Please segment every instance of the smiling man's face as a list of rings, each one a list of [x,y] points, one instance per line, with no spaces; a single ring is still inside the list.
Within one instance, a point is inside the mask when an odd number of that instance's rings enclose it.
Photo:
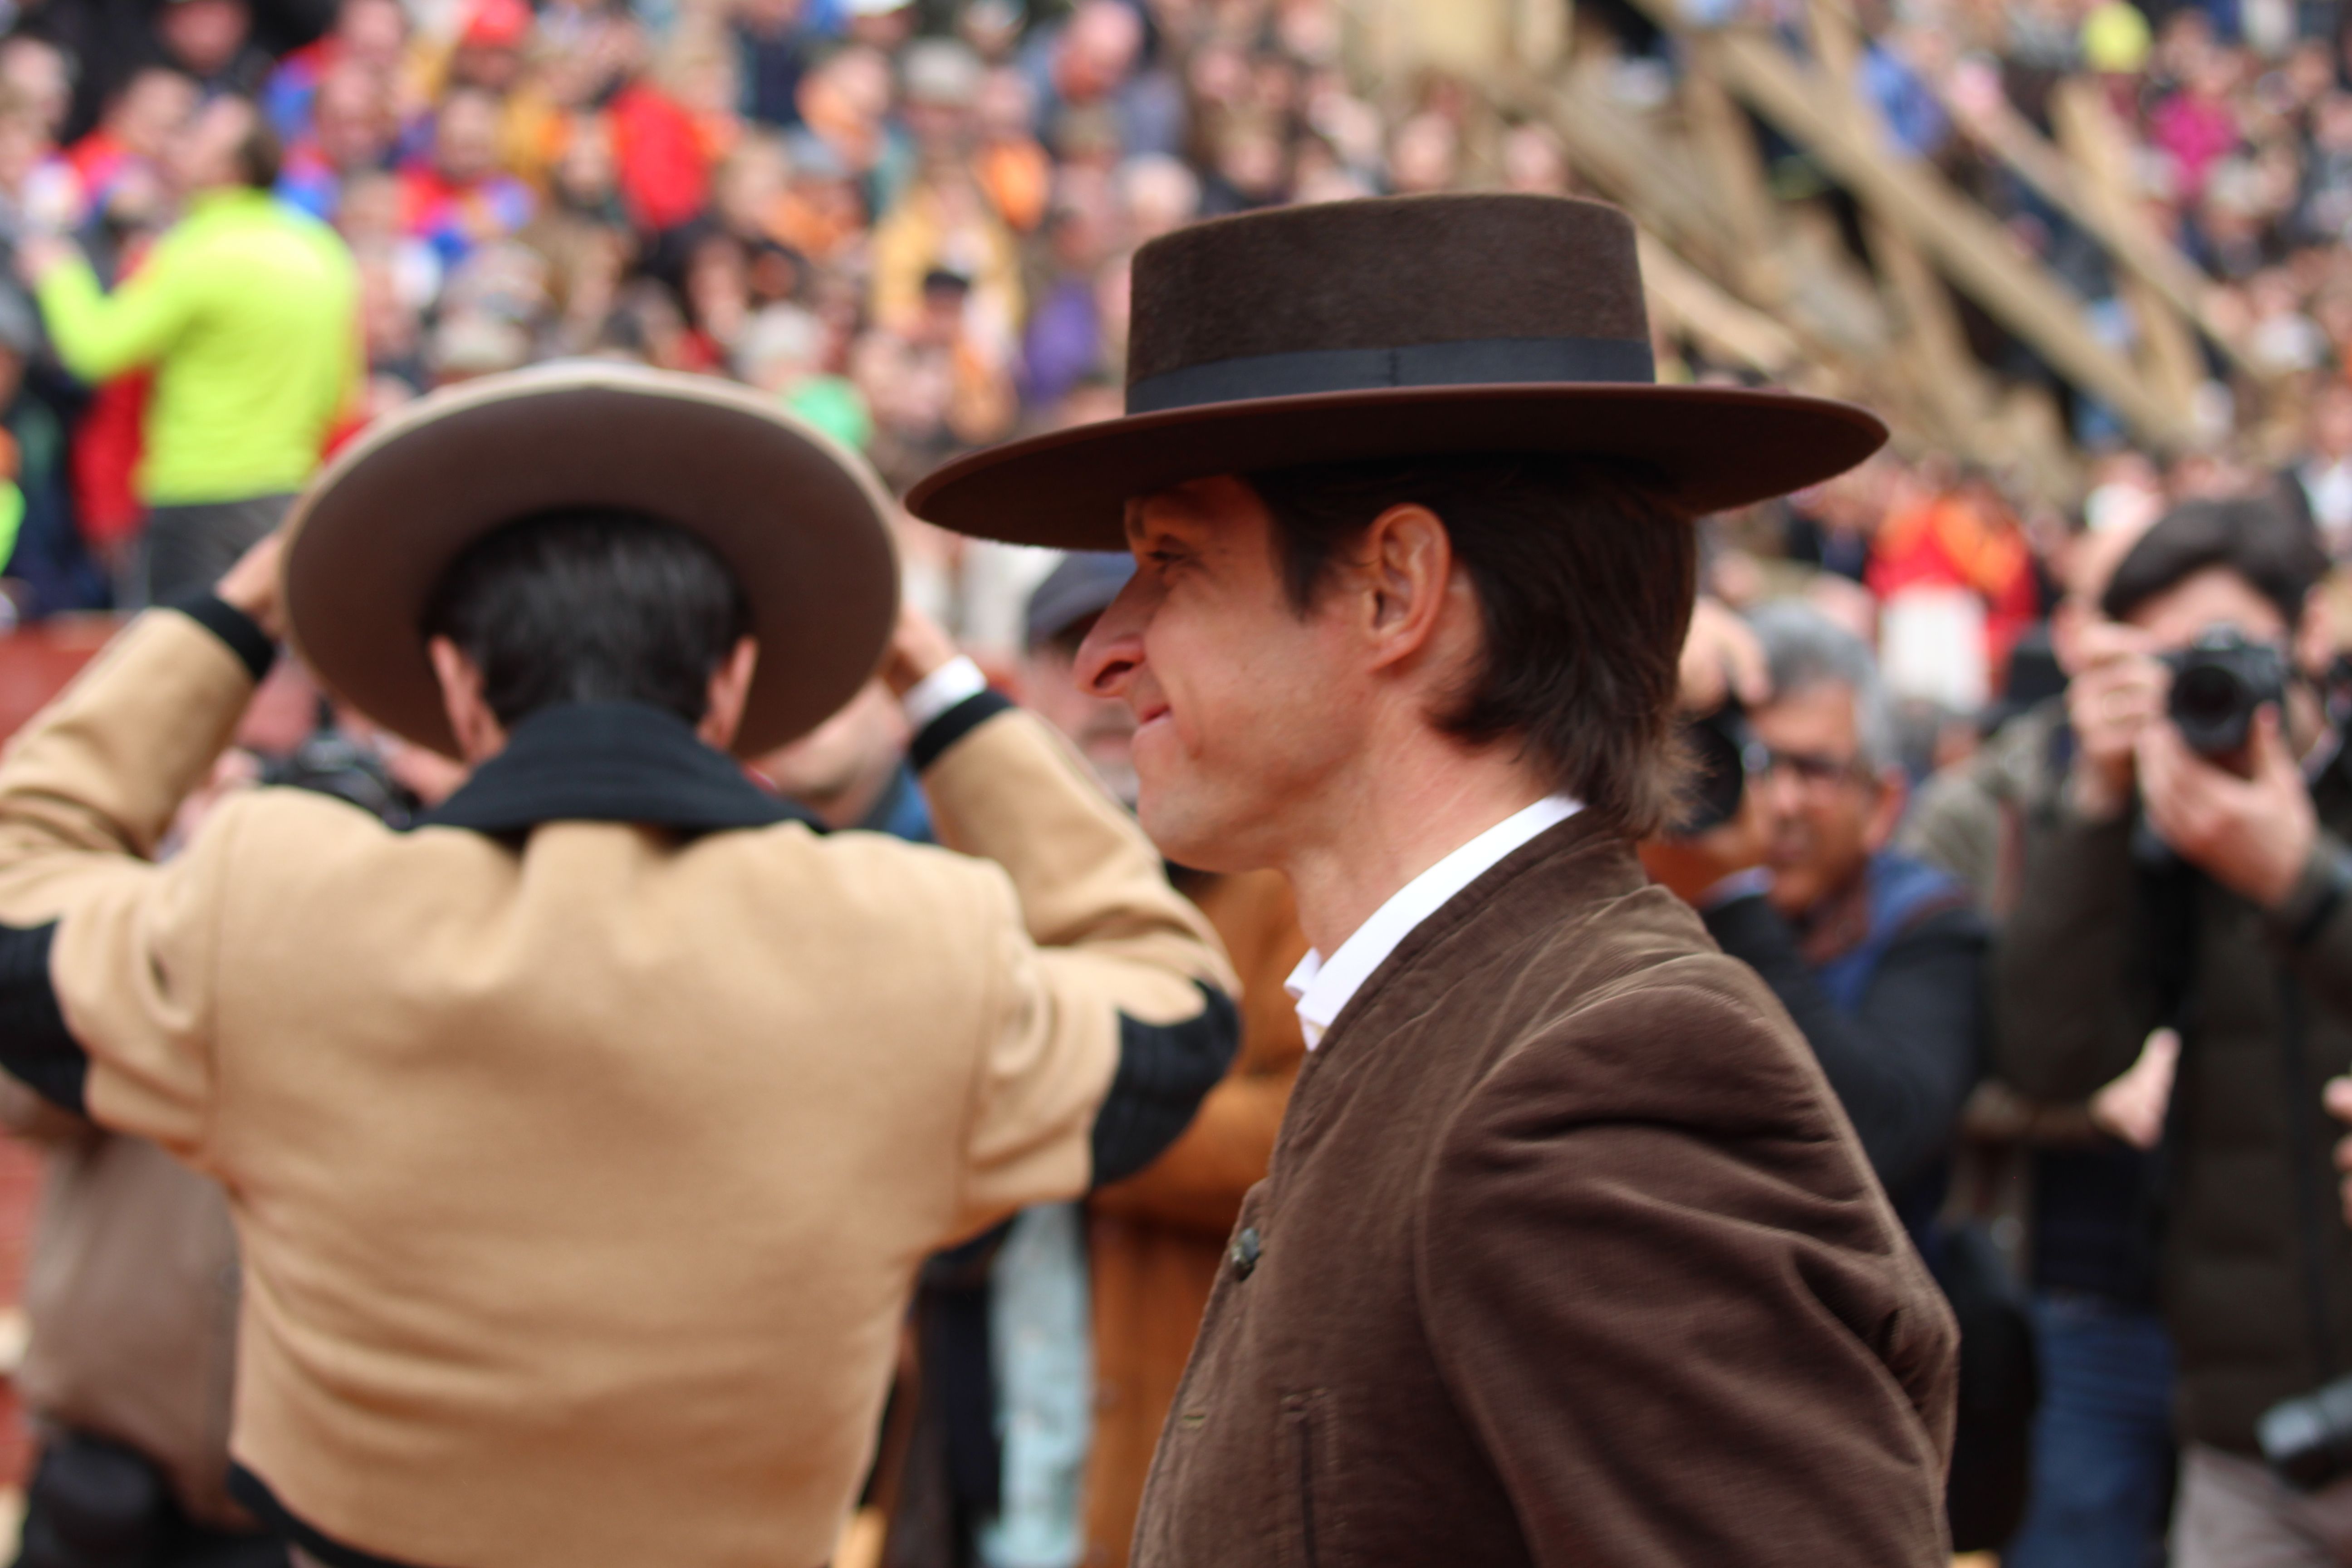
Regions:
[[[1201,870],[1234,871],[1277,863],[1322,814],[1319,804],[1361,754],[1370,692],[1364,670],[1354,668],[1336,603],[1300,616],[1285,591],[1272,519],[1257,495],[1242,480],[1228,477],[1197,481],[1131,503],[1127,530],[1139,569],[1087,637],[1076,662],[1078,682],[1092,692],[1127,700],[1138,721],[1133,745],[1140,823],[1169,858]]]

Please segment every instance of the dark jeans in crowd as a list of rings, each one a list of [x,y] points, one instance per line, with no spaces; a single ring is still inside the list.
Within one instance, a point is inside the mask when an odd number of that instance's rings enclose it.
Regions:
[[[2004,1568],[2154,1568],[2164,1562],[2164,1537],[2174,1475],[2171,1345],[2160,1317],[2082,1292],[2051,1291],[2036,1299],[2034,1315],[2041,1362],[2042,1396],[2033,1435],[2033,1485],[2026,1522],[2000,1557]]]
[[[190,591],[210,587],[243,553],[278,526],[294,499],[289,493],[219,501],[155,506],[150,510],[141,549],[137,607],[166,602]]]

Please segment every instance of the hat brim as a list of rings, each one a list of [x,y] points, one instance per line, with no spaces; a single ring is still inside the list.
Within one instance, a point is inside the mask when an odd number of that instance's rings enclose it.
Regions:
[[[846,703],[877,669],[896,620],[898,577],[887,495],[857,456],[758,395],[716,380],[613,364],[565,363],[478,380],[425,398],[384,420],[336,457],[293,507],[285,554],[285,605],[294,647],[327,687],[378,724],[448,756],[457,752],[425,649],[423,615],[446,568],[467,545],[508,523],[562,508],[610,508],[640,512],[690,532],[711,545],[733,571],[747,598],[761,654],[733,750],[754,756],[806,733]]]
[[[1885,424],[1856,405],[1780,392],[1727,387],[1601,384],[1509,384],[1381,389],[1220,403],[1109,420],[982,449],[944,465],[912,488],[907,504],[917,516],[956,531],[1004,542],[1073,550],[1123,550],[1126,501],[1198,479],[1318,463],[1531,452],[1622,459],[1651,469],[1662,500],[1694,517],[1788,493],[1841,474],[1873,455],[1888,438]]]

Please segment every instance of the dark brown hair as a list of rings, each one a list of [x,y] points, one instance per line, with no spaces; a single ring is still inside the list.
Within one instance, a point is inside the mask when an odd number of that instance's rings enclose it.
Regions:
[[[1475,745],[1517,738],[1523,754],[1602,821],[1636,837],[1659,829],[1674,816],[1684,772],[1674,717],[1680,650],[1693,605],[1698,549],[1691,521],[1659,500],[1643,469],[1603,459],[1486,456],[1297,468],[1247,476],[1272,515],[1279,564],[1294,607],[1304,616],[1374,519],[1396,504],[1419,503],[1440,518],[1476,593],[1486,631],[1480,659],[1434,719],[1445,731]]]
[[[2123,621],[2147,603],[2206,568],[2219,566],[2233,572],[2274,605],[2290,626],[2300,624],[2306,597],[2328,567],[2311,524],[2289,514],[2269,497],[2189,500],[2172,509],[2145,532],[2116,565],[2100,603],[2104,615]]]
[[[638,513],[606,508],[549,511],[514,522],[475,542],[447,568],[422,619],[426,636],[446,636],[482,674],[484,700],[508,730],[541,709],[566,703],[626,700],[663,709],[693,724],[706,715],[710,679],[752,626],[749,605],[732,571],[708,543],[683,530]]]

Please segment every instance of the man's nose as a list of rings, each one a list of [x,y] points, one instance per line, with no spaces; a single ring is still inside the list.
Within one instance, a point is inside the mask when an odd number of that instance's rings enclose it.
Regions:
[[[1748,786],[1757,793],[1759,806],[1769,826],[1791,814],[1801,797],[1801,785],[1797,779],[1794,769],[1783,765],[1769,767],[1750,775]]]
[[[1098,617],[1081,643],[1072,673],[1081,689],[1099,699],[1123,699],[1144,658],[1142,635],[1150,621],[1149,589],[1141,574],[1129,580]]]

